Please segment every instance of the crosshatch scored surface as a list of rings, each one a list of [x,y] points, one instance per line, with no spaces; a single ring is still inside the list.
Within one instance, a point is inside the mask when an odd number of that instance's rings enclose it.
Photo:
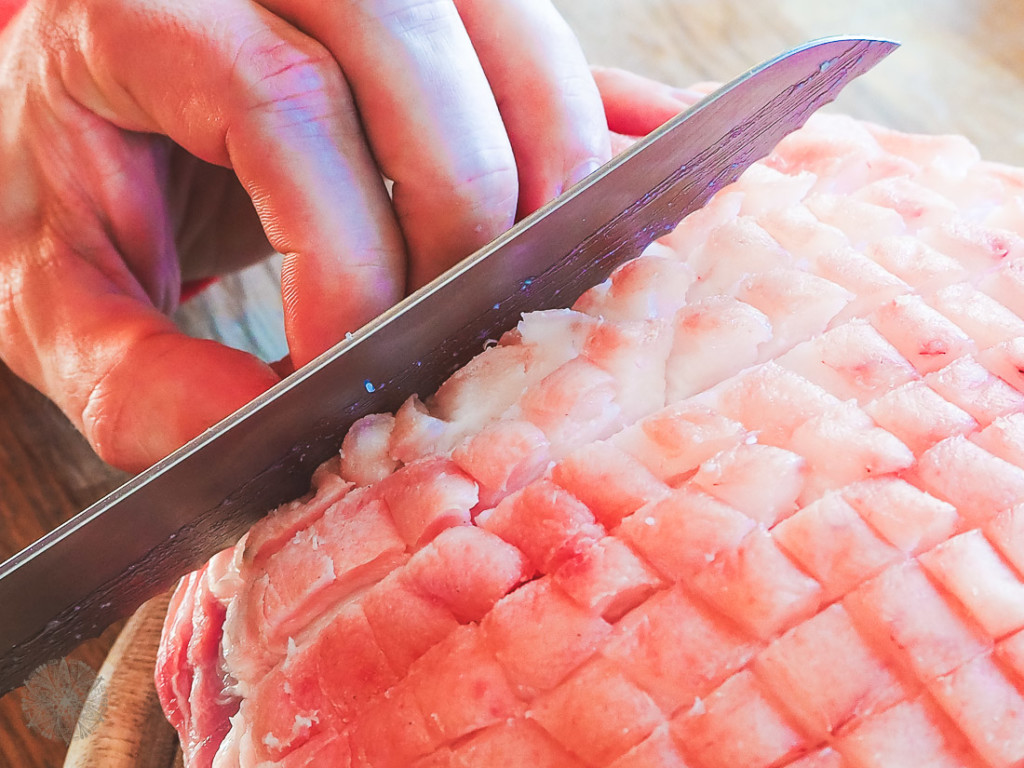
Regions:
[[[1024,250],[1024,172],[983,161],[964,139],[905,135],[836,116],[818,116],[678,229],[567,310],[536,313],[446,383],[428,402],[410,401],[397,413],[366,418],[346,437],[340,459],[320,468],[311,496],[284,507],[182,584],[171,607],[157,674],[158,688],[194,767],[222,759],[243,765],[506,766],[874,767],[902,764],[1009,767],[1024,765]]]

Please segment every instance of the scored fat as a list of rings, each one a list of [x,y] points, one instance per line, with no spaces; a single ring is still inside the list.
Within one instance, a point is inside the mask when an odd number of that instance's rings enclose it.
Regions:
[[[188,767],[544,768],[887,768],[898,766],[1021,768],[1024,756],[1024,171],[984,161],[964,138],[907,135],[839,116],[817,115],[672,232],[567,309],[531,313],[427,398],[355,424],[336,458],[317,470],[310,494],[277,510],[178,586],[166,622],[155,676],[161,703],[180,737]]]

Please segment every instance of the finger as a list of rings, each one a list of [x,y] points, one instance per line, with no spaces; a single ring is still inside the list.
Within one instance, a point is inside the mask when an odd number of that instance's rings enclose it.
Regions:
[[[273,371],[254,357],[209,341],[193,339],[178,332],[170,321],[146,300],[119,292],[115,281],[59,241],[47,239],[29,249],[17,249],[17,264],[8,265],[8,285],[15,287],[0,309],[0,354],[16,373],[52,397],[107,462],[130,471],[142,470],[237,409],[277,381]]]
[[[176,147],[168,161],[168,190],[172,197],[167,204],[174,227],[174,239],[177,246],[183,281],[207,281],[216,276],[236,271],[269,257],[273,252],[251,200],[231,170],[206,163]]]
[[[83,257],[93,259],[93,265],[114,281],[119,291],[143,301],[147,299],[164,312],[171,312],[178,304],[181,276],[172,234],[166,214],[163,182],[160,171],[160,147],[141,134],[125,134],[64,97],[41,98],[37,90],[30,90],[23,110],[5,115],[5,126],[15,131],[18,143],[0,146],[0,174],[14,181],[15,193],[35,209],[25,216],[4,205],[5,222],[0,226],[15,236],[19,223],[32,227],[43,214],[53,235],[78,244]],[[0,103],[16,105],[19,94],[9,87],[0,91]],[[34,194],[25,195],[26,185],[34,188]],[[102,220],[97,227],[96,213],[101,212]],[[23,162],[9,163],[20,154]]]
[[[610,159],[610,146],[600,96],[577,40],[567,24],[550,2],[533,0],[455,0],[494,93],[515,154],[520,189],[517,215],[523,216],[535,210]]]
[[[382,0],[378,2],[311,3],[304,0],[266,0],[265,5],[326,45],[339,62],[348,79],[375,156],[384,174],[393,181],[394,204],[410,257],[410,286],[416,287],[486,243],[514,222],[518,186],[512,149],[491,90],[465,28],[452,0]]]
[[[73,25],[77,57],[65,62],[66,80],[74,98],[123,128],[164,133],[198,158],[233,169],[254,203],[271,245],[286,256],[283,275],[286,331],[293,360],[301,365],[397,300],[404,284],[403,245],[380,174],[368,149],[345,80],[335,60],[323,46],[260,7],[244,3],[210,3],[188,0],[168,6],[123,2],[114,9],[83,2]]]
[[[665,122],[699,101],[703,94],[691,89],[679,89],[622,69],[593,66],[592,71],[600,93],[609,127],[614,132],[630,136],[644,136],[657,128]]]

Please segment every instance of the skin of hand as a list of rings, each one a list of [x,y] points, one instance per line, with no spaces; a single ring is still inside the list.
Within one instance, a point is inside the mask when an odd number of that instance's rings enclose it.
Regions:
[[[692,102],[696,96],[617,70],[589,70],[572,33],[546,0],[263,0],[29,0],[0,34],[0,360],[55,401],[107,462],[134,472],[148,466],[277,382],[273,368],[247,353],[179,333],[167,316],[179,303],[181,282],[237,269],[277,251],[283,254],[282,287],[291,363],[302,366],[411,290],[426,282],[608,159],[613,131],[643,135]]]

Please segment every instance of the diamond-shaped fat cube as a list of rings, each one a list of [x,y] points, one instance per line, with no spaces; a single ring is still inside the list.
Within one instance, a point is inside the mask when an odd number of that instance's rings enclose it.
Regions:
[[[651,696],[663,711],[671,713],[682,707],[687,708],[745,665],[758,649],[759,644],[739,631],[734,624],[689,597],[681,586],[676,586],[653,597],[618,621],[601,653],[619,664],[624,673]]]
[[[322,733],[334,715],[333,709],[321,689],[317,672],[317,660],[312,649],[307,647],[296,651],[284,664],[273,669],[259,680],[253,697],[246,704],[245,714],[250,724],[251,735],[257,759],[276,759]]]
[[[929,687],[940,706],[958,726],[978,753],[994,768],[1016,768],[1024,763],[1024,693],[987,654],[973,659],[949,674],[937,679]]]
[[[781,268],[750,274],[741,281],[736,292],[737,298],[755,307],[766,315],[771,325],[772,338],[760,346],[761,359],[771,358],[786,351],[795,345],[825,331],[832,320],[840,313],[853,297],[851,292],[829,280],[801,269]]]
[[[673,343],[665,369],[666,395],[669,402],[679,401],[699,393],[758,361],[763,345],[772,339],[772,326],[764,313],[749,304],[727,295],[714,295],[701,298],[681,308],[675,316]]]
[[[930,304],[965,331],[976,342],[979,349],[988,348],[1011,339],[1024,336],[1024,320],[993,298],[968,283],[958,283],[938,290],[929,300]]]
[[[752,216],[733,216],[717,222],[709,231],[706,239],[685,255],[686,259],[696,272],[697,279],[688,292],[689,300],[724,294],[733,294],[738,284],[749,274],[763,272],[778,267],[792,264],[796,258],[768,235]]]
[[[394,670],[403,675],[414,660],[456,628],[459,623],[449,609],[437,599],[424,595],[407,581],[402,569],[398,569],[365,593],[361,602],[367,619],[382,650]]]
[[[832,493],[809,505],[775,527],[772,531],[773,538],[823,586],[825,602],[838,598],[863,581],[879,573],[886,567],[902,557],[901,552],[878,537],[843,497]]]
[[[667,724],[658,728],[642,742],[610,764],[607,768],[688,768],[675,744]]]
[[[507,497],[495,508],[479,515],[476,520],[483,528],[495,534],[522,551],[536,569],[544,573],[554,570],[561,561],[572,554],[582,541],[600,539],[605,532],[585,505],[566,491],[547,480],[540,480]]]
[[[474,508],[479,499],[477,482],[448,458],[428,458],[407,464],[379,481],[373,491],[384,501],[397,529],[410,547],[417,548],[430,541],[441,531],[452,526],[467,524],[470,520],[470,510]]]
[[[550,444],[542,430],[530,422],[519,419],[504,419],[489,424],[457,446],[452,453],[452,460],[477,483],[479,495],[478,504],[480,508],[492,507],[508,494],[517,490],[540,476],[550,461]]]
[[[730,678],[706,698],[698,702],[690,709],[674,717],[671,723],[672,732],[688,761],[705,768],[765,768],[782,764],[806,751],[811,745],[806,738],[767,695],[750,671],[742,671]]]
[[[822,587],[793,563],[777,546],[769,533],[762,528],[755,528],[734,551],[724,552],[693,577],[690,583],[693,589],[716,608],[758,638],[768,640],[815,613],[822,601]]]
[[[663,499],[642,508],[622,521],[618,534],[661,573],[673,581],[690,578],[724,553],[734,551],[747,533],[755,527],[754,521],[725,504],[700,491],[684,486]]]
[[[453,740],[517,714],[522,707],[502,669],[485,643],[477,625],[462,625],[413,664],[406,680],[427,721],[446,739]]]
[[[1024,395],[990,372],[971,356],[965,356],[924,377],[927,384],[945,398],[961,408],[977,420],[982,426],[986,426],[998,417],[1024,409]]]
[[[515,586],[529,577],[532,571],[522,552],[497,536],[476,526],[466,525],[447,529],[412,557],[403,570],[408,582],[429,598],[436,600],[449,609],[460,623],[477,621],[490,610],[497,601]]]
[[[646,738],[664,721],[664,717],[650,697],[625,677],[613,662],[599,658],[588,663],[559,686],[534,700],[526,714],[534,720],[558,742],[589,765],[605,765],[623,755]]]
[[[821,387],[772,361],[739,374],[703,396],[713,408],[743,424],[747,429],[758,433],[758,441],[765,444],[786,447],[794,430],[811,417],[823,413],[840,401]]]
[[[451,757],[450,768],[480,768],[484,766],[507,768],[586,768],[583,763],[570,754],[533,721],[520,717],[496,724],[480,731],[455,748]]]
[[[980,288],[1003,305],[1018,314],[1024,316],[1024,259],[1017,257],[1011,257],[1003,260],[998,269],[989,272],[983,276],[980,282]]]
[[[742,442],[746,435],[742,425],[720,413],[689,401],[683,401],[651,415],[616,434],[611,440],[614,445],[636,459],[660,480],[670,484],[698,467],[701,463],[719,452]]]
[[[994,549],[978,528],[950,539],[920,557],[920,561],[928,572],[964,605],[980,626],[994,638],[1000,638],[1024,627],[1024,584]]]
[[[1005,179],[999,179],[1000,171],[984,175],[967,182],[967,188],[976,187],[967,195],[962,196],[951,194],[950,198],[959,197],[962,205],[977,204],[980,200],[1006,197],[1005,202],[996,204],[984,223],[967,216],[948,216],[934,225],[921,229],[919,237],[941,251],[955,258],[967,268],[977,275],[1016,260],[1024,251],[1024,240],[1014,231],[999,228],[1009,219],[1014,222],[1014,230],[1018,219],[1013,216],[1019,209],[1019,195],[1010,194],[1010,190],[1018,188],[1019,182],[1011,176],[1008,186]],[[1006,278],[1006,273],[1000,269],[1002,276]]]
[[[927,766],[931,768],[983,768],[983,764],[977,758],[952,722],[927,696],[920,696],[912,700],[902,702],[884,711],[872,715],[857,723],[836,742],[835,747],[848,760],[847,764],[861,768],[892,768],[896,766]]]
[[[350,603],[338,613],[311,643],[317,663],[317,673],[322,690],[340,717],[347,717],[361,709],[376,695],[397,682],[398,678],[380,647],[359,603]]]
[[[822,387],[840,400],[855,399],[863,404],[909,381],[919,378],[919,374],[897,349],[865,321],[852,321],[836,327],[817,337],[799,345],[778,359],[778,363]]]
[[[842,492],[843,497],[873,529],[877,531],[891,544],[907,554],[916,554],[929,549],[952,535],[960,522],[954,507],[899,478],[888,476],[867,480],[847,486]]]
[[[910,288],[905,282],[859,251],[844,243],[826,250],[807,250],[815,272],[841,285],[854,293],[855,297],[846,308],[840,317],[863,317],[894,296],[907,292]],[[806,215],[813,217],[809,211],[794,208],[794,218],[798,219]],[[819,222],[818,226],[827,230],[835,230]],[[783,217],[791,215],[784,212]],[[814,231],[821,232],[821,228]]]
[[[352,492],[325,512],[324,516],[308,529],[316,539],[311,546],[299,543],[295,546],[300,549],[326,551],[333,562],[336,582],[350,582],[353,589],[374,582],[392,570],[397,563],[404,560],[406,548],[397,531],[386,507],[380,501]]]
[[[882,428],[893,434],[917,455],[943,439],[956,435],[972,433],[978,426],[976,420],[965,411],[942,397],[922,381],[912,381],[885,394],[865,406],[865,412]]]
[[[323,610],[355,591],[379,580],[407,558],[405,542],[401,539],[383,503],[358,492],[352,492],[327,509],[322,517],[290,539],[280,550],[268,558],[266,590],[262,607],[267,620],[269,639],[284,642],[289,634],[295,632],[310,613]]]
[[[1018,391],[1024,391],[1024,337],[1019,337],[982,350],[976,356],[977,360],[995,375]]]
[[[846,611],[837,602],[774,641],[756,657],[753,668],[756,675],[779,701],[786,702],[794,717],[807,733],[824,740],[852,721],[904,698],[904,688],[883,659],[872,650],[856,629]]]
[[[480,625],[487,644],[513,684],[531,694],[552,688],[594,653],[611,628],[600,616],[581,607],[545,577],[525,584],[505,597],[485,616]]]
[[[1019,467],[1024,467],[1024,412],[1011,414],[998,418],[984,429],[972,435],[970,439],[990,453]]]
[[[254,615],[260,615],[263,620],[262,632],[273,645],[283,645],[288,635],[296,630],[309,611],[309,606],[327,602],[326,596],[336,590],[334,565],[328,553],[320,549],[314,534],[309,529],[297,533],[283,549],[269,559],[265,576],[258,577],[249,591],[250,600],[258,604],[249,608]]]
[[[772,205],[757,216],[758,222],[778,243],[791,252],[814,258],[814,271],[858,294],[888,283],[883,279],[879,280],[878,275],[880,268],[873,270],[871,261],[864,275],[858,270],[828,270],[823,263],[823,255],[849,249],[847,238],[838,229],[822,223],[798,200],[783,206]],[[803,178],[813,178],[814,174],[801,172]],[[890,275],[891,282],[899,282]],[[867,261],[863,255],[859,254],[862,261]],[[744,206],[748,198],[743,195]]]
[[[581,548],[563,563],[554,574],[553,582],[585,609],[613,622],[642,602],[665,583],[660,576],[620,539],[608,536]]]
[[[929,185],[913,179],[907,174],[890,172],[887,177],[871,179],[869,183],[852,193],[853,198],[860,201],[866,201],[896,211],[904,220],[911,231],[916,231],[928,227],[941,224],[958,215],[958,210],[956,205]]]
[[[587,291],[573,306],[573,310],[614,322],[648,320],[672,317],[678,309],[686,303],[686,291],[695,279],[692,268],[680,259],[675,251],[660,239],[647,247],[640,256],[625,263],[612,272],[610,279]]]
[[[801,505],[810,503],[827,492],[867,478],[901,471],[913,465],[914,456],[908,447],[892,434],[879,427],[852,400],[837,406],[821,416],[810,419],[794,431],[789,447],[807,459],[810,469],[800,500]]]
[[[599,522],[609,530],[616,528],[621,520],[647,503],[668,493],[669,488],[634,457],[606,441],[588,444],[576,450],[555,465],[552,470],[552,479],[579,499],[589,508]]]
[[[313,498],[300,498],[285,504],[270,512],[258,525],[251,528],[245,539],[243,557],[246,562],[262,568],[267,559],[282,548],[298,533],[307,528],[352,489],[352,484],[338,476],[340,457],[335,457],[321,466],[315,471],[312,481],[315,492]]]
[[[989,639],[974,629],[957,605],[938,591],[917,563],[909,561],[891,567],[875,578],[859,587],[844,598],[843,603],[860,629],[869,635],[868,641],[906,663],[920,680],[927,681],[948,673],[989,648]]]
[[[569,360],[539,381],[526,388],[519,397],[519,405],[523,418],[538,426],[545,434],[552,447],[552,454],[558,456],[580,445],[606,437],[621,426],[621,412],[617,403],[618,385],[611,375],[581,355]]]
[[[904,281],[904,286],[927,287],[942,286],[969,277],[969,273],[956,260],[923,242],[920,238],[908,235],[901,235],[892,237],[884,237],[871,243],[866,250],[867,255],[881,266]]]
[[[1016,569],[1019,574],[1024,574],[1024,505],[1018,505],[995,516],[985,527],[985,531],[989,539],[1002,554]]]
[[[760,523],[769,527],[796,511],[798,498],[802,491],[807,471],[807,461],[798,454],[775,446],[746,441],[703,462],[693,477],[693,483],[708,493]]]
[[[873,326],[921,373],[928,373],[939,369],[962,355],[973,351],[974,345],[968,335],[960,328],[914,294],[905,294],[896,297],[876,309],[869,319]]]
[[[417,758],[432,752],[442,743],[442,736],[434,725],[428,721],[417,701],[407,680],[403,680],[378,697],[358,715],[350,730],[350,741],[353,755],[357,765],[371,765],[377,768],[405,768]]]
[[[723,221],[738,215],[744,195],[736,185],[729,185],[717,194],[704,206],[685,217],[678,227],[659,238],[657,242],[668,247],[679,256],[690,253],[699,247],[704,246],[710,233],[716,229]]]
[[[998,513],[1024,500],[1024,470],[994,456],[964,437],[958,436],[940,442],[922,455],[913,471],[915,484],[932,494],[953,503],[967,528],[973,528],[983,524]]]

